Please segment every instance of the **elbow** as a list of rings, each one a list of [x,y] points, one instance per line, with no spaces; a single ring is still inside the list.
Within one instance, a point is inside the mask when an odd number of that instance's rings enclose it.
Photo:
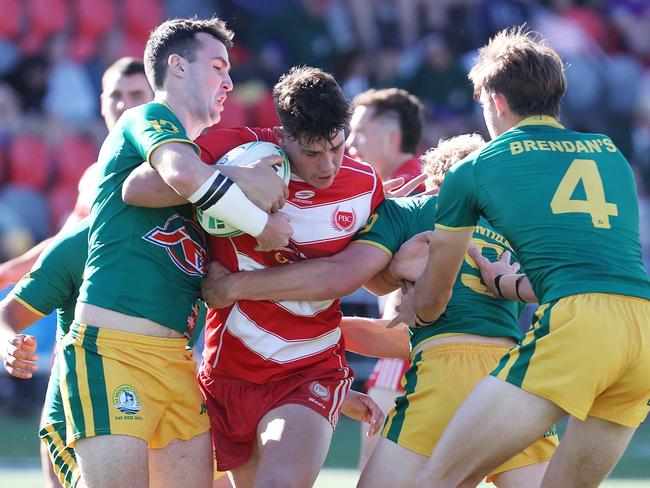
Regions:
[[[133,186],[128,180],[123,183],[122,189],[122,199],[126,204],[135,206],[139,203],[137,199],[136,194],[133,190]]]

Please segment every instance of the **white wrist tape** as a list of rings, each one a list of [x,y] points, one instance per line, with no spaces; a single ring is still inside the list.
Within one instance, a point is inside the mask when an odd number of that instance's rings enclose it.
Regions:
[[[202,210],[204,214],[221,220],[254,237],[258,236],[263,230],[268,220],[268,214],[253,204],[236,184],[216,169],[212,176],[197,190],[187,199]]]

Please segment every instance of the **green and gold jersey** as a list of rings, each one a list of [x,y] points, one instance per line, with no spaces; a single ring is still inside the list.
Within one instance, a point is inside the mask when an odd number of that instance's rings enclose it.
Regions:
[[[497,299],[483,283],[475,261],[467,253],[453,288],[452,296],[445,311],[433,325],[416,329],[410,329],[412,347],[429,338],[439,334],[458,333],[474,334],[491,337],[509,337],[520,341],[521,333],[517,323],[523,304]],[[371,244],[383,250],[391,256],[396,252],[403,243],[416,234],[432,229],[436,213],[437,197],[430,196],[386,199],[371,216],[366,226],[355,237],[354,242]],[[512,250],[505,239],[492,230],[487,222],[481,221],[474,233],[472,241],[487,258],[494,261],[506,250]]]
[[[650,282],[643,268],[639,235],[639,214],[636,185],[628,162],[609,138],[603,135],[574,132],[566,129],[549,117],[535,116],[526,119],[465,159],[449,171],[441,188],[435,227],[449,230],[472,227],[484,216],[496,231],[506,237],[517,254],[539,300],[544,303],[569,295],[584,293],[613,293],[650,299]]]
[[[38,315],[46,316],[56,309],[57,313],[57,326],[56,335],[57,343],[67,333],[74,318],[74,311],[82,279],[88,246],[88,219],[84,219],[65,232],[56,236],[53,241],[40,256],[31,270],[16,284],[11,293],[16,300]]]
[[[182,142],[191,144],[198,149],[187,136],[179,120],[166,105],[152,102],[126,111],[103,143],[98,160],[102,178],[90,214],[89,253],[79,297],[80,301],[133,316],[146,318],[183,333],[188,333],[194,323],[206,256],[205,236],[199,226],[193,221],[192,206],[187,205],[156,209],[133,207],[122,201],[122,186],[129,173],[144,161],[148,161],[153,150],[163,144],[171,142]]]

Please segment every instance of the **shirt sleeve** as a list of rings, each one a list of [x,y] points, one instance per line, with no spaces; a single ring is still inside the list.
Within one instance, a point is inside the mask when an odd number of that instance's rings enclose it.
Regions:
[[[70,243],[68,238],[58,239],[49,246],[41,255],[30,272],[25,275],[16,285],[11,293],[12,297],[35,313],[43,316],[48,315],[56,309],[66,306],[71,299],[77,294],[81,281],[86,255],[77,251],[76,247]]]
[[[404,239],[406,219],[401,214],[399,203],[392,199],[385,199],[377,208],[369,218],[365,226],[359,230],[353,239],[353,243],[364,243],[372,245],[382,250],[392,257],[394,253],[398,250]]]
[[[473,160],[467,160],[449,169],[441,187],[438,199],[435,225],[436,229],[451,230],[466,230],[475,228],[479,217],[477,188]]]
[[[191,144],[199,155],[199,148],[193,141],[188,138],[182,125],[170,109],[164,105],[156,103],[145,104],[141,110],[136,110],[129,114],[124,126],[125,136],[133,145],[144,161],[150,162],[150,156],[157,147],[170,142],[179,142]]]

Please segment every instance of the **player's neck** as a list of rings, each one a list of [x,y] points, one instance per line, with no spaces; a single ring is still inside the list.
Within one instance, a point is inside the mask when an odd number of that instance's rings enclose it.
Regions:
[[[194,114],[189,105],[187,100],[181,96],[170,93],[170,91],[162,90],[155,92],[154,102],[160,103],[166,105],[176,116],[181,123],[188,137],[193,140],[198,137],[207,126],[204,122],[199,120]]]

